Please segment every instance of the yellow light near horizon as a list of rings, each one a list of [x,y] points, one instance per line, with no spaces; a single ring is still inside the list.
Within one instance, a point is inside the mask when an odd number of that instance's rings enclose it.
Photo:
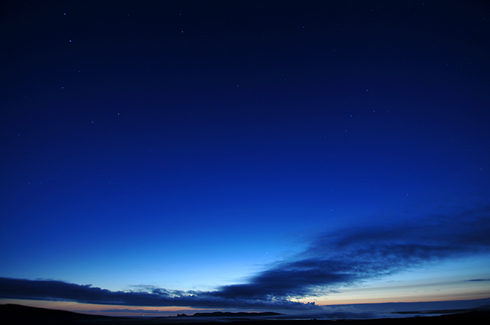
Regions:
[[[422,302],[439,301],[468,300],[488,298],[490,295],[490,283],[471,282],[453,281],[455,282],[410,284],[390,283],[383,285],[339,289],[339,293],[333,293],[325,297],[315,300],[315,303],[319,305],[327,305],[377,303],[402,302]]]

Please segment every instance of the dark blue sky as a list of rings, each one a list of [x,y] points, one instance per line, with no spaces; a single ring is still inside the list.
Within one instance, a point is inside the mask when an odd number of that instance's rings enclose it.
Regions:
[[[312,307],[304,302],[335,303],[472,299],[489,297],[490,165],[490,6],[484,1],[330,1],[295,2],[271,1],[186,1],[24,2],[12,1],[1,4],[0,137],[0,265],[1,297],[12,299],[56,299],[113,305],[117,294],[120,305],[231,308]]]

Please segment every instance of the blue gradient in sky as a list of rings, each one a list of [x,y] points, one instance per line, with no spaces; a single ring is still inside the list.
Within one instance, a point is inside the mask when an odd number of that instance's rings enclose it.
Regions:
[[[186,1],[173,3],[106,2],[98,5],[69,2],[61,4],[9,3],[2,12],[5,53],[1,71],[0,236],[0,277],[7,279],[50,280],[117,291],[163,288],[168,290],[199,291],[203,299],[236,299],[247,289],[246,302],[273,297],[290,301],[343,302],[369,302],[361,287],[379,288],[376,302],[488,298],[490,291],[488,280],[476,292],[466,281],[490,278],[488,265],[490,244],[484,235],[489,226],[490,182],[489,44],[489,6],[480,2],[469,4],[438,2],[342,2],[285,6],[275,3],[240,2],[212,4]],[[428,286],[419,295],[394,293],[379,283],[397,274],[399,283],[424,284],[444,273],[441,283],[458,282],[457,288],[440,297]],[[264,289],[263,282],[273,273],[291,270],[291,282],[298,267],[321,276],[305,273],[301,284],[284,294],[285,283]],[[343,264],[349,254],[380,263],[371,265]],[[388,251],[398,256],[399,265],[379,256]],[[3,293],[4,298],[26,298],[17,293]],[[338,248],[334,257],[322,250]],[[331,264],[341,268],[334,278]],[[362,276],[359,267],[371,270]]]

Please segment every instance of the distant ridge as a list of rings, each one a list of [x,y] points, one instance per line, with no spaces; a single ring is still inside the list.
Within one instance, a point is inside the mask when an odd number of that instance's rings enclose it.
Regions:
[[[490,318],[490,311],[486,309],[478,309],[474,311],[438,316],[424,316],[399,318],[353,319],[322,320],[310,319],[279,319],[253,318],[253,316],[282,315],[275,313],[248,313],[244,312],[232,313],[221,312],[213,313],[198,313],[191,316],[181,318],[153,317],[145,319],[137,319],[129,317],[118,317],[90,315],[67,311],[23,306],[21,305],[7,304],[0,306],[0,321],[1,325],[20,324],[38,324],[72,325],[76,324],[95,325],[108,325],[112,324],[127,325],[153,325],[157,324],[168,325],[223,325],[225,321],[230,325],[352,325],[437,325],[458,324],[487,325]],[[219,319],[219,315],[226,316],[241,316],[252,317],[247,319],[230,317]],[[206,315],[201,317],[217,317],[204,319],[199,318],[199,314]]]
[[[253,316],[251,317],[262,316],[277,316],[282,315],[284,314],[273,312],[213,312],[209,313],[196,313],[193,315],[188,317],[248,317]],[[183,314],[179,314],[178,317],[185,317],[189,315]]]

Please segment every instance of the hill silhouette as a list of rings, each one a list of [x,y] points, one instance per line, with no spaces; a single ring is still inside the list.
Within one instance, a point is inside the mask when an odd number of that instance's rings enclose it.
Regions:
[[[14,304],[5,304],[0,306],[0,322],[3,324],[51,324],[70,324],[91,323],[95,321],[94,325],[99,321],[107,321],[111,320],[124,319],[123,317],[113,317],[107,316],[91,315],[67,311],[25,306]]]
[[[340,321],[344,325],[435,325],[464,323],[474,325],[487,324],[490,317],[490,311],[486,309],[480,309],[453,314],[449,314],[440,316],[422,316],[399,318],[328,320],[304,319],[306,320],[290,320],[286,319],[274,320],[267,320],[259,317],[255,320],[248,318],[252,314],[256,316],[259,314],[277,315],[277,313],[231,313],[222,312],[214,313],[196,313],[218,318],[230,314],[236,316],[246,316],[247,320],[231,320],[226,318],[214,321],[211,319],[205,321],[197,320],[200,317],[156,317],[143,319],[139,318],[104,316],[90,315],[79,313],[59,310],[55,310],[11,304],[0,305],[0,321],[3,325],[18,324],[90,324],[94,325],[103,324],[109,325],[114,324],[126,325],[147,324],[198,323],[202,325],[221,324],[224,322],[235,323],[238,325],[338,325]]]

